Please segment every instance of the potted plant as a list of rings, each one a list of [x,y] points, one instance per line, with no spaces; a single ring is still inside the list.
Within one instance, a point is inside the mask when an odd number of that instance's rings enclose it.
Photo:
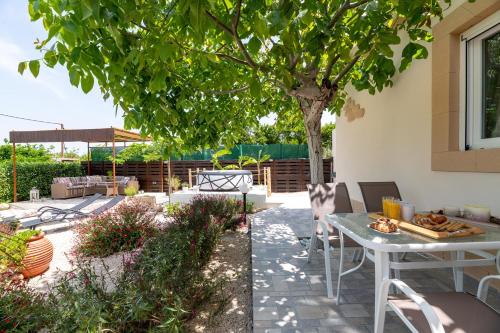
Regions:
[[[189,188],[189,184],[185,182],[183,182],[182,185],[182,191],[184,192],[188,192]]]
[[[171,187],[173,191],[177,191],[179,188],[181,184],[181,181],[179,177],[175,176],[174,176],[170,178],[170,187]]]
[[[53,257],[53,244],[45,236],[43,232],[39,230],[26,230],[14,234],[10,234],[2,232],[0,234],[0,271],[13,267],[22,274],[24,278],[30,278],[44,273],[49,267]]]
[[[22,273],[25,278],[30,278],[41,274],[48,270],[53,257],[53,245],[50,240],[47,239],[42,231],[38,230],[31,230],[38,233],[33,234],[30,238],[26,240],[27,251],[25,256],[22,261]]]

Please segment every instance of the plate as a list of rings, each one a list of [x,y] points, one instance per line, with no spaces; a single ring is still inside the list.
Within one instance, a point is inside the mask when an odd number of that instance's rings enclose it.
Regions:
[[[398,227],[397,231],[388,233],[380,231],[370,227],[370,224],[367,225],[367,226],[369,229],[381,234],[386,235],[400,235],[400,230]]]

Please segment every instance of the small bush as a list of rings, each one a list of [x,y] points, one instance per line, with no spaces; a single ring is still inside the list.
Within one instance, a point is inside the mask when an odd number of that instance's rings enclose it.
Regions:
[[[156,212],[147,204],[140,200],[131,199],[118,206],[115,210],[106,212],[82,222],[75,227],[76,236],[75,253],[85,257],[104,257],[122,251],[129,251],[141,246],[146,239],[155,235],[158,230],[155,220]]]
[[[76,177],[84,175],[80,163],[66,163],[44,162],[21,162],[17,164],[17,190],[18,200],[29,200],[29,193],[31,188],[35,187],[39,189],[41,197],[46,196],[50,196],[51,192],[51,185],[54,177]],[[13,170],[11,162],[0,163],[0,201],[9,202],[13,200]]]
[[[181,179],[179,178],[180,177],[174,176],[170,178],[170,187],[171,187],[173,191],[177,191],[180,188],[181,184]]]
[[[165,212],[167,216],[171,216],[179,212],[182,206],[181,204],[177,202],[178,203],[169,203],[165,205]]]
[[[138,192],[137,188],[132,186],[128,186],[124,189],[125,195],[130,197],[135,196]]]

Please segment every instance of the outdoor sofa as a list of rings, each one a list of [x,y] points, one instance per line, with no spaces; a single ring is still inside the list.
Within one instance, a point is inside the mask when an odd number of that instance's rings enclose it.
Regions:
[[[54,178],[51,187],[51,197],[54,199],[63,199],[91,195],[98,193],[108,196],[113,194],[113,179],[109,176],[95,176],[71,177],[60,177]],[[129,177],[123,176],[116,176],[116,185],[118,194],[122,195],[125,194],[125,188],[129,187],[133,187],[137,190],[139,190],[139,184],[134,176]]]

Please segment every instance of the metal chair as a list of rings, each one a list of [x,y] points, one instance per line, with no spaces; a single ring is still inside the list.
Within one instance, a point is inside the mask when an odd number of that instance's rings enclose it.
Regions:
[[[337,304],[339,301],[339,297],[341,277],[346,274],[352,271],[342,272],[342,267],[344,240],[334,228],[324,220],[326,214],[337,213],[352,213],[353,211],[347,187],[345,183],[325,183],[327,184],[307,184],[310,198],[313,217],[311,235],[311,242],[308,254],[308,262],[310,261],[313,252],[317,251],[317,240],[319,239],[323,244],[328,297],[333,299],[333,293],[330,262],[330,245],[337,246],[340,248],[340,261],[339,276],[337,288]],[[346,246],[355,247],[361,246],[346,236]],[[362,261],[356,268],[362,265]]]
[[[382,282],[378,299],[379,303],[375,315],[376,320],[375,327],[375,333],[383,333],[385,315],[387,304],[412,332],[429,333],[461,332],[472,333],[478,332],[485,333],[497,333],[500,329],[500,314],[486,304],[486,299],[488,284],[492,279],[500,279],[500,275],[490,275],[481,279],[476,296],[461,292],[447,292],[418,294],[401,280],[393,279],[387,279]],[[394,286],[404,294],[400,296],[388,296],[389,285]]]
[[[364,203],[365,207],[367,213],[378,212],[382,212],[382,198],[385,196],[391,196],[399,200],[402,200],[399,190],[395,182],[391,181],[389,182],[358,182],[363,198]]]

